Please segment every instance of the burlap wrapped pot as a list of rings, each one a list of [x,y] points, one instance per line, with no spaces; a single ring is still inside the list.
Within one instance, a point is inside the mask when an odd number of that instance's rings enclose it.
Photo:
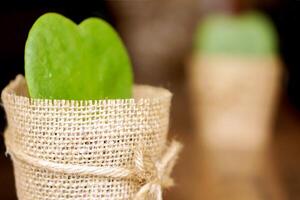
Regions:
[[[8,127],[5,133],[5,140],[7,151],[13,161],[17,192],[19,200],[57,200],[74,199],[78,200],[97,199],[108,199],[112,200],[129,199],[162,199],[162,188],[170,186],[172,182],[170,174],[180,148],[180,144],[174,141],[167,147],[167,138],[171,93],[165,89],[146,86],[134,86],[134,99],[118,100],[78,101],[68,100],[41,100],[28,98],[26,83],[23,76],[19,76],[2,91],[2,98],[8,121]]]
[[[256,57],[252,57],[212,55],[195,55],[188,64],[187,71],[189,83],[189,87],[193,108],[194,118],[194,122],[199,140],[203,144],[213,149],[232,149],[255,150],[262,149],[269,143],[272,130],[274,117],[279,97],[283,70],[281,60],[276,56]]]

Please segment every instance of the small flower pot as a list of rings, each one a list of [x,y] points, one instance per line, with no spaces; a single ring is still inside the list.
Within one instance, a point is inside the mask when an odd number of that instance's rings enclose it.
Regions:
[[[275,57],[265,57],[257,58],[245,57],[213,56],[195,56],[190,60],[188,68],[189,88],[194,109],[194,120],[198,137],[201,143],[205,146],[215,149],[234,149],[257,150],[264,147],[269,142],[272,131],[272,127],[274,114],[277,105],[282,75],[282,69],[280,60]]]
[[[85,101],[65,100],[52,100],[30,99],[27,93],[27,89],[24,77],[19,76],[2,91],[2,98],[7,116],[8,126],[4,136],[7,150],[13,161],[18,199],[23,200],[55,200],[70,199],[74,200],[107,199],[119,200],[124,199],[146,199],[150,196],[157,198],[161,197],[162,188],[170,186],[171,180],[169,176],[180,147],[179,143],[173,142],[170,146],[166,147],[171,97],[171,93],[165,89],[148,86],[134,86],[134,99]]]

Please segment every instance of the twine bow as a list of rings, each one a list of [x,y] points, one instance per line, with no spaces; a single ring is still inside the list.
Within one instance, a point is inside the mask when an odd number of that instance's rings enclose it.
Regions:
[[[176,141],[173,141],[164,154],[162,158],[158,162],[154,162],[152,158],[144,151],[140,148],[136,151],[135,158],[135,165],[138,178],[144,182],[144,184],[137,193],[134,200],[144,200],[148,199],[157,200],[162,200],[162,189],[167,188],[173,186],[174,182],[170,176],[173,168],[176,162],[178,154],[182,147],[180,143]]]
[[[38,158],[33,157],[24,153],[16,148],[14,148],[11,140],[6,131],[5,135],[6,153],[10,155],[13,160],[17,159],[37,167],[46,169],[55,172],[72,174],[85,175],[92,175],[113,178],[135,178],[143,185],[132,199],[137,200],[145,200],[149,199],[154,200],[162,200],[162,189],[172,186],[174,184],[173,180],[170,176],[177,159],[178,154],[183,146],[178,141],[172,141],[171,145],[167,149],[159,161],[155,162],[141,146],[134,152],[134,168],[130,169],[119,167],[110,167],[87,166],[68,164],[56,163]]]

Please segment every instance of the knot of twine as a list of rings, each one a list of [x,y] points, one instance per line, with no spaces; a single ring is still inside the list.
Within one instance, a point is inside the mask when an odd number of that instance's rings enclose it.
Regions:
[[[134,200],[143,200],[147,199],[162,200],[162,189],[170,187],[174,185],[174,181],[171,177],[171,173],[174,166],[176,162],[178,154],[182,147],[180,143],[174,140],[167,149],[160,160],[156,162],[144,150],[140,148],[135,152],[135,159],[134,159],[137,176],[140,180],[144,182],[144,185],[140,189],[135,196]]]
[[[17,159],[37,167],[48,169],[46,170],[62,173],[85,175],[92,175],[110,178],[135,178],[142,185],[133,198],[135,200],[144,200],[149,199],[158,200],[162,200],[162,189],[164,188],[171,187],[174,183],[171,177],[171,173],[177,159],[179,153],[182,147],[180,143],[174,140],[167,148],[160,159],[156,161],[147,153],[143,147],[138,147],[134,153],[134,167],[131,169],[121,167],[109,166],[90,166],[67,164],[57,163],[33,157],[15,149],[17,148],[12,148],[11,142],[6,137],[6,154],[9,154],[13,160]]]

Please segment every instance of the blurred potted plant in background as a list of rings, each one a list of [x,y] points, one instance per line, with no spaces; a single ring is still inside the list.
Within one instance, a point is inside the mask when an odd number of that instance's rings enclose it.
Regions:
[[[259,13],[255,12],[248,12],[238,16],[222,15],[213,15],[203,20],[199,27],[196,37],[195,48],[188,70],[190,81],[190,87],[195,110],[196,129],[204,145],[214,148],[262,149],[268,142],[270,137],[274,113],[277,103],[282,73],[281,62],[278,55],[277,38],[275,31],[271,23],[266,17]]]
[[[189,61],[187,69],[190,95],[193,108],[194,122],[198,140],[203,148],[202,160],[202,186],[205,199],[253,199],[258,200],[265,199],[264,194],[269,195],[271,199],[285,199],[278,177],[268,150],[268,144],[271,137],[274,114],[277,106],[283,69],[278,53],[277,35],[272,24],[262,13],[252,12],[241,13],[237,16],[226,14],[211,15],[203,20],[200,24],[196,36],[194,53]],[[263,189],[258,189],[254,180],[263,185]]]

